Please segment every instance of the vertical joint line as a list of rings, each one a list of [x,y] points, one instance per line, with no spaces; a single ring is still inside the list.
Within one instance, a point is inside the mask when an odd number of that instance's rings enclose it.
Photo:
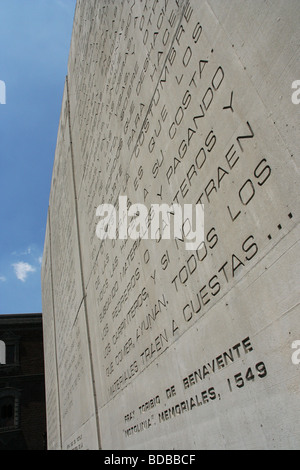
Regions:
[[[56,372],[57,384],[58,404],[59,426],[59,430],[60,446],[62,450],[62,431],[61,426],[62,428],[61,418],[60,395],[60,389],[59,372],[57,354],[57,334],[55,314],[55,302],[54,285],[53,281],[52,260],[52,254],[51,221],[51,209],[49,206],[48,215],[49,237],[50,264],[50,269],[51,287],[52,299],[53,311],[52,309],[53,317],[54,338],[55,348],[55,358]]]
[[[99,450],[101,448],[100,425],[99,421],[96,390],[95,387],[95,377],[92,356],[91,346],[90,331],[87,313],[86,294],[84,280],[83,267],[80,234],[78,212],[78,205],[76,185],[75,177],[74,158],[73,150],[72,133],[71,124],[70,101],[69,89],[68,74],[66,77],[67,102],[67,106],[69,125],[70,146],[71,150],[71,154],[72,176],[75,199],[75,209],[76,227],[78,244],[79,254],[79,259],[81,279],[83,300],[84,307],[85,321],[87,333],[88,343],[88,349],[90,361],[90,366],[92,378],[92,386],[94,398],[94,403],[96,422],[97,434]]]

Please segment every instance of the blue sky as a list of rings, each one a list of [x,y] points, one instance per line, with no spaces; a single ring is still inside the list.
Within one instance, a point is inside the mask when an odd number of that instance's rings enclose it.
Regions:
[[[33,313],[42,311],[40,274],[52,172],[64,83],[66,74],[76,0],[0,0],[0,80],[6,84],[6,104],[0,104],[0,274],[0,314],[9,313]]]

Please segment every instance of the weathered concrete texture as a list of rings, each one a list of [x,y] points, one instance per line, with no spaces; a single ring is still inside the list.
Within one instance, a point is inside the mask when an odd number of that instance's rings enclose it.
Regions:
[[[53,301],[52,274],[51,263],[50,240],[50,231],[49,213],[45,239],[42,268],[42,276],[43,318],[44,344],[44,360],[46,375],[46,392],[47,414],[47,441],[48,449],[57,449],[61,448],[60,422],[60,412],[59,395],[57,375],[57,362],[56,339],[55,316]]]
[[[292,363],[292,342],[300,338],[299,317],[299,107],[292,102],[292,83],[298,79],[300,6],[298,1],[227,0],[196,0],[120,1],[80,0],[77,4],[55,159],[42,274],[48,420],[48,443],[50,448],[163,449],[298,448],[299,365]],[[96,208],[103,203],[116,204],[122,194],[132,203],[204,204],[206,238],[196,251],[186,251],[181,240],[99,240],[96,236]]]

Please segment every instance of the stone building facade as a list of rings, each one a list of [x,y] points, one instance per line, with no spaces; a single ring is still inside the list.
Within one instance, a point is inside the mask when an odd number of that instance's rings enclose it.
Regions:
[[[15,315],[0,315],[0,450],[44,450],[46,438],[45,398],[42,318],[41,314],[20,314]]]

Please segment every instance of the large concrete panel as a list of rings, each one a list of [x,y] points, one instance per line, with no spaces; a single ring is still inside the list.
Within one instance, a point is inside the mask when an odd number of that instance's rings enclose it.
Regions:
[[[299,365],[292,363],[292,344],[299,336],[299,134],[299,106],[292,101],[292,83],[298,79],[300,2],[249,0],[170,0],[109,2],[81,0],[77,3],[50,198],[51,243],[53,290],[56,330],[44,323],[47,351],[51,355],[51,334],[55,334],[59,384],[59,401],[63,448],[143,449],[165,449],[298,448],[298,437]],[[160,231],[156,239],[99,240],[96,235],[96,208],[105,202],[118,206],[118,197],[126,195],[129,207],[133,203],[154,204],[204,204],[204,241],[192,252],[181,239],[163,240]],[[49,264],[43,263],[43,303],[46,312],[53,308],[49,296]],[[76,371],[81,369],[80,383],[74,387]]]
[[[46,363],[49,363],[46,386],[49,397],[47,401],[48,417],[48,448],[79,449],[97,449],[99,444],[88,335],[81,269],[81,260],[77,216],[77,206],[75,194],[73,156],[70,136],[68,95],[66,83],[62,106],[53,171],[42,273],[42,277],[45,346]],[[52,437],[55,418],[59,414],[59,440]],[[59,402],[54,402],[54,396]]]
[[[49,213],[45,237],[44,251],[43,253],[42,276],[41,282],[42,288],[43,318],[44,346],[44,362],[46,381],[46,396],[47,418],[47,433],[48,449],[52,451],[61,447],[60,421],[60,414],[59,391],[57,373],[56,331],[55,324],[55,317],[53,297],[51,258],[50,233]]]

